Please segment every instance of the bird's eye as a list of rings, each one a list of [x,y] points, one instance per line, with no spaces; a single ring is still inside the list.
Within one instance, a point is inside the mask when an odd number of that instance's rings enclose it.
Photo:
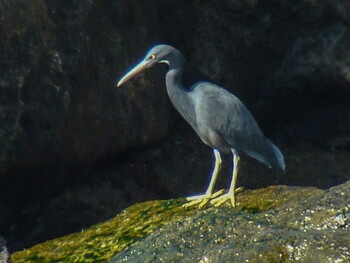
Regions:
[[[149,59],[153,60],[157,57],[155,56],[157,55],[153,54],[151,55],[150,55]]]

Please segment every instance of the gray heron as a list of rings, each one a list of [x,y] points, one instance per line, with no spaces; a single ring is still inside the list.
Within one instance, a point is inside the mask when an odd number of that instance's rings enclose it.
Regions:
[[[160,63],[164,63],[168,65],[168,70],[166,74],[166,84],[167,92],[173,105],[187,122],[189,123],[204,143],[213,149],[215,162],[208,188],[204,194],[188,197],[185,206],[190,206],[198,204],[201,208],[209,202],[216,206],[220,206],[228,200],[234,208],[236,204],[235,195],[240,189],[236,189],[236,184],[239,166],[240,154],[243,153],[261,162],[270,168],[284,170],[285,166],[283,154],[271,141],[264,136],[256,121],[250,112],[242,102],[234,95],[218,85],[208,82],[198,82],[188,89],[184,88],[182,82],[182,76],[185,60],[181,52],[169,45],[157,45],[150,50],[142,60],[121,78],[117,85],[118,87],[140,72],[153,66]],[[222,161],[221,156],[222,153],[232,153],[233,158],[232,177],[229,189],[225,194],[223,190],[214,192],[215,183],[220,170]]]

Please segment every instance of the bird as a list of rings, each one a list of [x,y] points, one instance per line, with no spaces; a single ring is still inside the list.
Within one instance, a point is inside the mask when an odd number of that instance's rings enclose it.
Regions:
[[[195,205],[202,207],[209,203],[217,207],[227,202],[234,207],[236,206],[236,194],[242,190],[242,188],[236,188],[240,157],[242,153],[251,157],[259,161],[268,167],[284,171],[285,169],[285,164],[283,155],[279,148],[268,139],[264,135],[253,116],[241,100],[227,90],[213,83],[203,81],[197,82],[187,89],[182,85],[182,77],[185,64],[185,59],[181,52],[172,46],[164,44],[160,44],[155,46],[148,51],[144,58],[123,76],[117,84],[117,88],[139,73],[156,65],[161,63],[168,64],[168,69],[165,77],[167,93],[172,103],[177,110],[190,125],[204,143],[212,148],[213,153],[215,160],[214,166],[206,192],[203,194],[187,197],[184,206],[187,207]],[[232,154],[232,178],[228,191],[221,190],[214,192],[215,184],[222,165],[221,154]]]

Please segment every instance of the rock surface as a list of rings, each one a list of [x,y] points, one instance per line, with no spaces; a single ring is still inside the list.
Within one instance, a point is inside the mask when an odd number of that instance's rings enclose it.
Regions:
[[[132,45],[127,44],[137,36],[147,42],[149,35],[154,34],[146,29],[139,35],[139,28],[135,28],[135,32],[126,34],[122,23],[113,24],[104,18],[107,6],[99,1],[71,1],[59,3],[48,1],[23,2],[19,1],[7,1],[1,4],[1,13],[2,29],[0,33],[0,45],[2,49],[0,81],[1,86],[0,107],[0,178],[10,167],[30,168],[52,164],[56,166],[71,166],[76,164],[93,162],[106,156],[120,152],[128,148],[158,140],[166,135],[167,127],[166,111],[159,111],[154,105],[165,109],[165,90],[156,88],[153,76],[134,82],[123,90],[115,91],[115,79],[131,65],[127,65],[125,54],[143,48],[138,40]],[[118,20],[142,13],[145,9],[142,4],[124,6],[123,12],[119,12]],[[115,9],[122,3],[113,5]]]
[[[350,195],[350,181],[342,185],[323,191],[313,188],[296,188],[279,186],[253,191],[248,191],[240,195],[238,209],[225,208],[211,208],[199,211],[190,217],[173,220],[155,231],[147,237],[137,242],[125,250],[117,254],[110,262],[152,262],[156,261],[165,262],[313,262],[350,262],[350,207],[349,203]]]
[[[311,108],[320,103],[328,103],[335,98],[339,98],[344,91],[349,92],[350,84],[348,74],[350,58],[346,48],[350,45],[350,35],[349,26],[339,15],[339,9],[350,18],[349,4],[344,1],[315,1],[307,0],[298,2],[290,0],[265,2],[261,1],[229,0],[224,3],[212,1],[207,2],[200,7],[192,41],[194,48],[189,60],[196,65],[202,73],[234,91],[248,102],[254,101],[250,108],[265,122],[271,124],[276,121]],[[267,118],[274,115],[278,118]],[[314,95],[312,101],[310,95]]]
[[[6,1],[1,4],[2,29],[0,33],[2,51],[0,82],[1,86],[0,107],[0,171],[6,171],[13,166],[26,168],[59,164],[71,166],[81,162],[89,163],[120,152],[126,149],[156,141],[166,136],[168,127],[165,91],[161,87],[159,74],[147,74],[147,78],[136,79],[116,94],[113,85],[116,78],[142,56],[151,43],[167,40],[184,52],[192,68],[196,68],[203,74],[234,91],[247,103],[263,124],[271,124],[269,116],[283,118],[302,111],[331,98],[337,100],[350,91],[349,60],[350,31],[347,23],[349,15],[348,3],[344,1],[314,1],[308,0],[297,2],[289,0],[266,3],[262,1],[227,0],[219,4],[211,1],[191,3],[183,1],[169,5],[171,1],[152,1],[146,4],[135,1],[85,1],[79,2],[72,0],[57,4],[51,1],[39,1],[24,3],[20,1]],[[179,12],[189,11],[192,15],[180,18]],[[192,28],[184,30],[190,23]]]
[[[9,201],[0,208],[0,228],[10,240],[21,239],[20,234],[30,220],[27,214],[67,186],[70,182],[82,180],[86,172],[92,170],[96,162],[135,147],[141,147],[147,144],[157,142],[166,136],[168,129],[166,91],[155,84],[160,82],[160,74],[150,74],[145,78],[140,77],[122,89],[116,90],[115,81],[142,53],[146,43],[150,43],[157,35],[152,26],[157,18],[151,16],[145,3],[135,2],[127,4],[122,1],[67,1],[61,2],[43,1],[26,2],[16,0],[12,1],[0,1],[0,48],[0,179],[2,186],[0,190],[0,199]],[[38,208],[34,219],[43,211]],[[21,230],[17,231],[19,223]],[[137,54],[136,50],[143,50]]]
[[[348,262],[350,258],[350,208],[348,200],[350,199],[350,181],[341,185],[325,190],[307,187],[273,186],[257,190],[247,190],[238,195],[237,208],[232,208],[227,205],[217,208],[211,206],[201,209],[194,207],[185,209],[181,205],[184,200],[154,201],[133,205],[112,219],[74,234],[40,244],[22,251],[15,252],[11,257],[12,262],[27,262],[31,260],[42,262],[105,262],[110,259],[110,263],[127,262],[223,262],[231,261],[244,262]]]

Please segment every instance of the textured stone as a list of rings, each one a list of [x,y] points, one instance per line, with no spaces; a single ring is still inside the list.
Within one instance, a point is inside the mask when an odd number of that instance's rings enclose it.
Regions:
[[[218,208],[208,205],[200,210],[198,207],[182,208],[184,199],[164,201],[151,201],[133,205],[112,219],[88,228],[76,233],[39,244],[25,250],[13,253],[11,257],[13,262],[27,262],[34,259],[44,262],[72,262],[76,261],[93,262],[216,262],[337,262],[348,262],[350,258],[350,220],[349,191],[350,181],[341,185],[325,190],[309,187],[272,186],[257,190],[246,190],[237,195],[237,208],[232,208],[228,203]]]
[[[238,209],[227,208],[200,210],[192,216],[175,220],[161,227],[148,236],[116,255],[110,262],[152,262],[156,261],[167,262],[226,262],[230,261],[239,262],[348,262],[350,258],[350,207],[348,201],[350,197],[349,187],[350,181],[342,185],[323,191],[312,188],[271,187],[250,192],[243,193],[239,198]]]
[[[131,148],[138,147],[157,142],[166,136],[168,129],[166,92],[164,88],[156,84],[160,82],[160,77],[154,70],[146,76],[141,76],[121,89],[116,89],[115,80],[130,67],[137,58],[142,55],[144,45],[149,45],[158,33],[153,30],[157,17],[150,14],[155,10],[146,8],[147,4],[136,1],[93,1],[89,0],[77,1],[23,1],[0,1],[0,164],[0,200],[9,200],[0,209],[0,230],[8,240],[21,239],[19,231],[26,237],[32,236],[24,233],[16,227],[17,223],[27,225],[31,220],[39,217],[27,218],[34,211],[40,213],[43,203],[65,187],[92,169],[97,161],[118,154]],[[134,50],[142,50],[139,54]]]
[[[3,3],[1,7],[2,30],[0,31],[2,51],[0,81],[1,86],[0,103],[0,170],[5,171],[12,167],[30,168],[44,166],[51,162],[55,166],[69,166],[96,161],[106,156],[118,153],[126,149],[156,141],[165,136],[167,131],[167,110],[161,110],[166,107],[165,91],[155,86],[153,77],[140,78],[124,89],[115,90],[115,79],[130,66],[132,61],[126,54],[130,54],[135,50],[141,49],[141,42],[134,39],[139,38],[146,42],[154,32],[151,26],[155,18],[149,17],[149,12],[142,5],[115,3],[114,9],[120,8],[117,21],[112,20],[112,14],[107,12],[109,6],[101,1],[70,1],[60,2],[39,0],[34,2],[12,1]],[[126,18],[134,17],[134,23],[138,24],[137,18],[144,23],[144,29],[136,26],[127,33],[122,23],[113,24]]]
[[[350,18],[349,4],[344,1],[329,1],[325,0],[315,1],[264,1],[229,0],[219,3],[212,1],[204,3],[200,6],[197,25],[191,40],[195,47],[189,58],[198,68],[201,72],[234,92],[246,102],[262,124],[271,127],[280,120],[284,123],[286,119],[321,104],[326,105],[334,99],[338,100],[345,94],[349,95],[349,83],[348,71],[350,58],[347,50],[350,43],[350,33],[348,23],[338,16]]]

